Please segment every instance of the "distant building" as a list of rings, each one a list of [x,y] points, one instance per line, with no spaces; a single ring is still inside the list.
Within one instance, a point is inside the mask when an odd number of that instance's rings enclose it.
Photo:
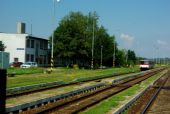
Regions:
[[[0,33],[0,41],[2,41],[5,46],[6,46],[5,51],[10,53],[10,63],[13,62],[26,62],[30,61],[33,62],[37,62],[38,64],[38,66],[47,66],[48,64],[48,40],[43,38],[37,37],[24,33],[25,31],[22,25],[25,27],[25,24],[22,23],[21,25],[19,24],[18,23],[18,27],[23,30],[19,30],[17,27],[17,32],[19,33]]]

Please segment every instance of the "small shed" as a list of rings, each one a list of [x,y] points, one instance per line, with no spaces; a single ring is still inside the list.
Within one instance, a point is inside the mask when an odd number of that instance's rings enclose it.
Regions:
[[[0,51],[0,69],[7,69],[9,66],[9,53],[7,52]]]

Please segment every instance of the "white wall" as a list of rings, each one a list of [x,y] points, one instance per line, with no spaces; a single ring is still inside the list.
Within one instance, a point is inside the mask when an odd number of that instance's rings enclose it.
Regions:
[[[14,62],[14,58],[18,58],[19,60],[17,61],[22,62],[24,62],[22,63],[26,62],[26,54],[29,54],[34,55],[34,62],[36,57],[35,55],[36,49],[36,44],[37,42],[39,46],[38,47],[38,57],[40,57],[40,55],[46,55],[44,56],[48,57],[48,50],[46,50],[40,49],[40,40],[43,40],[38,38],[34,37],[30,39],[34,40],[34,48],[26,48],[26,43],[27,37],[29,40],[29,35],[27,34],[18,34],[4,33],[0,33],[0,41],[2,41],[2,43],[6,46],[5,51],[5,52],[9,52],[10,54],[10,63],[13,62]],[[40,65],[44,66],[43,64]],[[46,60],[47,62],[47,57]]]
[[[14,60],[14,58],[19,58],[19,62],[25,62],[25,46],[26,48],[25,44],[26,36],[28,36],[28,34],[13,34],[9,33],[11,34],[5,33],[0,33],[0,39],[6,47],[5,50],[5,52],[9,52],[10,54],[10,62],[13,62]]]

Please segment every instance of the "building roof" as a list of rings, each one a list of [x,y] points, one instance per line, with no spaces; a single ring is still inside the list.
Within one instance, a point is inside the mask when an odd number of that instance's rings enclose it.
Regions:
[[[12,33],[8,33],[0,32],[0,34],[4,34],[17,35],[22,35],[32,38],[37,39],[47,40],[49,39],[45,38],[34,36],[30,34],[24,33],[25,34]]]
[[[49,39],[37,37],[36,36],[28,35],[29,38],[40,39],[44,40],[48,40]]]

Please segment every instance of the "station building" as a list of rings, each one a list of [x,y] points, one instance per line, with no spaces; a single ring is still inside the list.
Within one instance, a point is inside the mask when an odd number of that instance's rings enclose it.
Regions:
[[[0,41],[4,44],[6,48],[5,47],[5,52],[9,52],[10,56],[10,63],[13,62],[24,62],[22,63],[29,62],[37,62],[38,66],[47,66],[48,64],[48,56],[49,52],[48,47],[48,41],[47,39],[38,37],[25,33],[25,24],[23,23],[19,23],[17,26],[17,33],[0,33]]]

